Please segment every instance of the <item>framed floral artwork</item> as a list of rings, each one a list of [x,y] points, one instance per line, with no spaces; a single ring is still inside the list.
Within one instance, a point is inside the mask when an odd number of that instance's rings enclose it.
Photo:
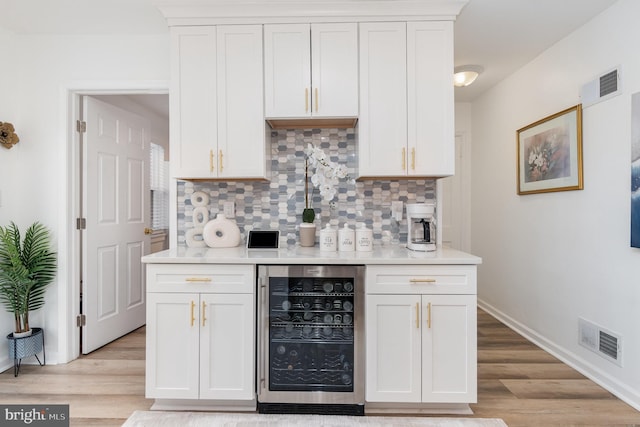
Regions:
[[[583,190],[582,149],[582,110],[580,104],[542,119],[523,128],[517,130],[517,147],[518,194],[522,195],[549,192],[575,190]]]

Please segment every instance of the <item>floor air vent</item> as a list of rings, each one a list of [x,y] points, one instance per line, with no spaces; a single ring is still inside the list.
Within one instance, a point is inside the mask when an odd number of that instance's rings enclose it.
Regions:
[[[579,344],[588,349],[600,355],[606,359],[622,367],[622,348],[620,335],[612,333],[597,325],[579,317]]]
[[[613,97],[621,93],[620,82],[621,84],[619,68],[615,68],[602,74],[593,80],[583,85],[580,92],[581,101],[583,108]]]

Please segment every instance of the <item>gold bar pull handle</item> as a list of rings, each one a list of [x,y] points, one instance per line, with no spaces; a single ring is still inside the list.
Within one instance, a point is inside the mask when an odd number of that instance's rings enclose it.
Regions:
[[[305,113],[309,112],[308,111],[309,97],[309,89],[307,88],[305,88]]]
[[[428,303],[427,308],[427,326],[430,330],[431,326],[431,303]]]
[[[406,169],[406,148],[403,147],[402,150],[402,170],[405,171]]]
[[[419,317],[420,312],[419,303],[416,303],[416,328],[419,329],[420,327],[420,315]]]
[[[211,278],[207,277],[188,277],[184,280],[187,282],[211,282],[212,280]]]
[[[191,317],[190,323],[191,327],[193,327],[195,322],[195,311],[194,313],[195,307],[195,302],[193,301],[191,301],[190,313]]]
[[[210,154],[209,158],[210,164],[210,172],[213,172],[214,170],[214,154],[213,150],[210,150]]]
[[[413,278],[408,281],[411,283],[436,283],[436,279],[430,278]]]
[[[207,319],[206,316],[206,303],[204,300],[202,303],[202,325],[204,328]]]
[[[223,170],[223,154],[222,150],[219,150],[219,172],[222,172]]]
[[[316,113],[318,112],[319,108],[319,95],[318,88],[315,88],[315,98],[314,96],[315,109]]]
[[[411,151],[411,167],[415,172],[416,158],[416,150],[414,146]]]

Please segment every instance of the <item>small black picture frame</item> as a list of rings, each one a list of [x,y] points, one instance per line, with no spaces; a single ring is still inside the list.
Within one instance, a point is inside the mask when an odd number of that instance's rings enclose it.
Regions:
[[[247,249],[277,249],[279,246],[279,231],[267,230],[250,230],[247,241]]]

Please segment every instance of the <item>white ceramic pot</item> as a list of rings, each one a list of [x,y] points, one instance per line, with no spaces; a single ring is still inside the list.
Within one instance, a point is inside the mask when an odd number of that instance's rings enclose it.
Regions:
[[[320,231],[320,249],[324,251],[337,251],[337,231],[330,226],[328,223],[325,228]]]
[[[354,230],[349,227],[348,224],[344,224],[343,228],[339,230],[338,235],[338,251],[355,251],[355,235]]]
[[[355,233],[356,249],[358,251],[364,251],[362,252],[372,251],[373,247],[373,234],[372,230],[367,228],[364,224],[361,224],[361,227],[357,229]]]

